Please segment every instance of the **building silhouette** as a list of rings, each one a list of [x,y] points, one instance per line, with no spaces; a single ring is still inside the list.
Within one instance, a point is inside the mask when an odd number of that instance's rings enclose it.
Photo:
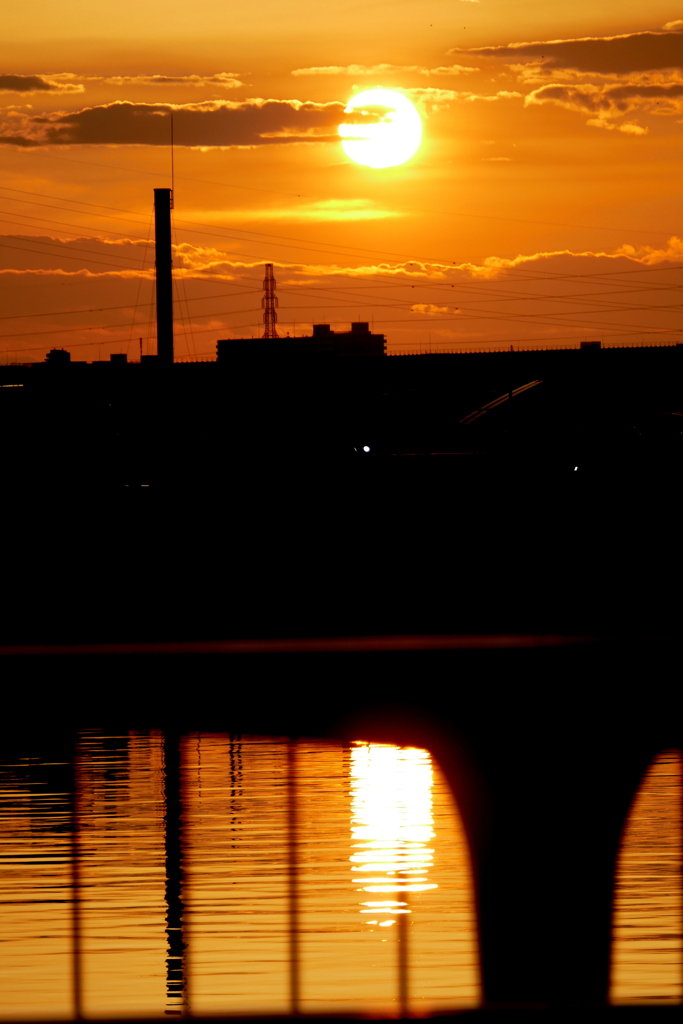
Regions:
[[[223,363],[232,360],[276,360],[286,361],[303,357],[329,356],[336,357],[375,357],[386,355],[386,335],[371,332],[368,322],[353,322],[349,331],[335,331],[327,324],[313,324],[313,335],[277,337],[225,339],[217,340],[217,361]]]

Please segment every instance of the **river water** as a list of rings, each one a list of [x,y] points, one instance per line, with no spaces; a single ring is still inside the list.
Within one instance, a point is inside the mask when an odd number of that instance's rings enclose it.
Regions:
[[[178,737],[138,732],[113,735],[85,731],[78,738],[75,765],[59,753],[0,761],[0,815],[1,1015],[4,1019],[246,1013],[331,1012],[398,1016],[468,1008],[480,1004],[475,910],[465,835],[445,779],[427,751],[386,745],[201,734]],[[658,758],[639,792],[626,833],[615,882],[615,942],[611,1001],[674,1001],[681,998],[680,757],[671,752]]]
[[[677,1003],[683,1001],[683,854],[682,831],[683,791],[683,760],[679,751],[667,751],[658,756],[650,767],[636,795],[624,831],[615,877],[612,968],[610,997],[613,1003]]]

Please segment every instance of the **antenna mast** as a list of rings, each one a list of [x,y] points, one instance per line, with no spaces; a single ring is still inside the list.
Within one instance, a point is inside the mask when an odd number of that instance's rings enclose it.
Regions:
[[[266,274],[263,283],[264,291],[264,295],[261,301],[264,312],[263,319],[265,327],[263,337],[266,338],[277,338],[278,336],[276,329],[277,316],[276,309],[278,305],[278,300],[275,294],[276,282],[273,272],[273,264],[265,264]]]
[[[171,186],[171,209],[174,205],[174,134],[173,113],[170,114],[171,134],[171,179],[172,177]]]

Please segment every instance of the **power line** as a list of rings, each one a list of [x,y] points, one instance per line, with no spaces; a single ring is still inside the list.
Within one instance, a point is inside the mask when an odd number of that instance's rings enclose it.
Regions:
[[[71,256],[67,253],[62,252],[58,253],[47,253],[33,250],[24,246],[19,246],[9,243],[0,241],[0,246],[29,252],[34,255],[43,256],[49,256],[77,260],[81,262],[98,264],[113,267],[118,270],[125,269],[120,267],[113,263],[87,258],[84,261],[82,257]],[[140,263],[141,261],[132,257],[120,256],[112,254],[112,258],[124,260],[131,262]],[[70,251],[90,253],[95,251],[79,248],[75,248]],[[34,244],[48,245],[52,243],[43,243],[38,240]]]
[[[26,224],[26,221],[38,221],[45,224],[51,224],[78,229],[75,231],[67,231],[66,234],[77,234],[81,233],[85,230],[92,232],[92,227],[87,225],[81,225],[28,214],[24,215],[21,220],[11,220],[5,219],[9,216],[18,217],[22,215],[13,212],[0,211],[2,215],[1,223],[24,225],[28,227],[34,227],[30,224]],[[122,232],[107,228],[107,235],[117,235],[135,241],[144,241],[143,236],[134,236],[129,232]]]
[[[409,280],[397,282],[388,280],[377,272],[364,276],[363,282],[356,283],[355,290],[348,287],[339,288],[332,284],[326,288],[311,286],[307,289],[297,289],[295,294],[321,296],[332,294],[336,297],[345,294],[349,299],[345,306],[356,305],[359,300],[372,308],[385,309],[389,308],[404,309],[409,302],[369,301],[367,297],[358,293],[364,289],[397,288],[419,288],[423,292],[458,288],[459,292],[466,291],[477,294],[485,290],[489,293],[478,301],[481,303],[521,301],[530,302],[549,302],[589,304],[599,308],[594,312],[614,313],[647,310],[668,313],[676,310],[678,306],[656,306],[652,304],[628,305],[611,300],[607,302],[600,302],[588,296],[596,296],[621,293],[595,291],[587,295],[546,296],[497,286],[494,295],[490,294],[491,285],[487,283],[478,284],[473,282],[450,284],[448,282],[418,279],[416,284]],[[638,267],[625,270],[603,271],[578,274],[572,274],[533,270],[521,267],[500,267],[501,274],[523,276],[526,284],[545,280],[575,282],[585,280],[600,281],[606,284],[614,285],[614,278],[624,275],[662,273],[671,270],[680,270],[680,267]],[[456,317],[430,317],[427,323],[448,322],[463,322],[474,319],[490,319],[521,323],[533,318],[544,318],[545,323],[559,323],[549,318],[553,316],[560,317],[559,325],[565,325],[570,318],[593,312],[593,310],[561,313],[520,313],[514,316],[507,316],[499,314],[486,314],[470,306],[461,307],[461,313]],[[47,255],[53,258],[61,258],[106,266],[118,270],[122,269],[114,263],[90,258],[85,260],[70,254],[76,252],[97,255],[104,255],[95,250],[77,247],[65,243],[63,247],[54,242],[35,239],[31,244],[46,247],[52,245],[59,251],[42,252],[18,245],[5,242],[0,244],[6,247],[30,252],[35,256]],[[89,208],[135,214],[131,211],[126,211],[78,200],[64,199],[40,193],[32,193],[25,190],[11,189],[7,186],[0,186],[6,190],[28,195],[35,195],[45,198],[54,198],[61,202],[68,202]],[[230,259],[253,259],[260,262],[268,259],[263,254],[258,255],[230,250],[213,249],[213,251]],[[57,311],[53,313],[29,314],[19,315],[15,318],[51,315],[69,315],[81,312],[96,312],[125,307],[95,307],[89,310]],[[348,252],[335,252],[328,246],[307,250],[326,253],[337,258],[343,256],[347,258],[360,259],[365,258]],[[577,327],[587,325],[591,328],[604,331],[615,329],[600,322],[576,320]],[[282,236],[257,232],[242,232],[243,236],[249,234],[271,239],[281,238],[286,240],[278,244],[289,244],[287,240],[298,240],[293,236]],[[143,269],[147,259],[111,253],[111,259],[142,264]],[[455,261],[438,260],[434,258],[435,264],[442,268],[459,270]],[[672,290],[673,286],[655,285],[648,288],[638,289],[642,292]],[[221,237],[232,237],[241,244],[250,243],[247,238],[231,236],[223,229],[218,229]],[[644,325],[636,328],[636,332],[658,333],[661,329],[653,328]],[[348,279],[348,273],[342,271],[331,273],[330,277]],[[210,314],[216,316],[236,316],[243,310]],[[301,263],[292,261],[280,261],[280,265],[299,267]],[[186,300],[190,302],[201,301],[219,297],[215,295]],[[415,322],[415,315],[409,321],[393,320],[379,322],[390,323]],[[91,214],[84,211],[73,211],[91,216],[103,217],[108,215],[99,213]],[[380,250],[364,250],[354,247],[346,247],[369,253],[380,254]],[[95,329],[109,330],[120,325],[112,325],[101,328],[83,328],[88,330]],[[199,222],[182,222],[202,229],[203,225]],[[214,284],[220,281],[212,281],[203,275],[201,280]],[[305,309],[318,307],[292,306],[291,309]],[[241,293],[232,293],[232,297],[242,294],[249,294],[249,290]],[[620,291],[628,290],[632,294],[633,289],[628,286]],[[34,205],[48,206],[52,204],[38,203]],[[12,200],[19,202],[29,202],[26,200]],[[420,257],[419,261],[426,260],[426,257]],[[46,218],[31,217],[34,220]],[[331,308],[345,308],[343,305]],[[415,256],[411,262],[419,260]],[[60,333],[58,331],[43,333]],[[117,235],[123,232],[112,232]],[[212,234],[205,230],[204,234]],[[408,255],[394,253],[393,255]],[[399,268],[399,272],[406,268]],[[2,317],[6,319],[15,317]],[[225,293],[226,297],[231,293]]]
[[[423,255],[419,256],[413,254],[372,249],[353,246],[342,246],[328,243],[321,248],[309,249],[302,246],[287,246],[291,248],[302,248],[306,251],[327,252],[334,256],[336,250],[352,250],[380,257],[393,256],[408,259],[412,262],[425,262],[439,264],[450,267],[473,261],[474,256],[465,257],[455,260],[449,257],[428,257]],[[45,198],[51,198],[59,201],[86,206],[90,208],[129,214],[138,218],[142,216],[138,212],[96,204],[78,200],[11,188],[0,184],[0,188],[26,195],[35,195]],[[184,224],[200,229],[200,233],[212,235],[212,231],[201,231],[202,228],[213,228],[217,230],[221,237],[231,237],[237,241],[249,243],[250,239],[233,234],[227,234],[241,229],[229,228],[223,228],[222,226],[200,222],[178,219],[176,222],[179,227]],[[287,241],[307,242],[317,246],[321,244],[315,240],[294,236],[243,230],[240,235],[253,235],[265,239],[285,239],[281,244],[285,245]],[[551,272],[545,272],[544,276],[551,278],[603,276],[604,274],[635,273],[640,271],[634,269],[633,271],[598,272],[597,274],[581,274],[577,275],[555,274]],[[524,274],[537,273],[520,267],[501,268],[514,273]],[[353,252],[342,251],[335,254],[349,258],[360,259],[365,257],[357,255]],[[653,233],[670,236],[671,232],[658,232]],[[203,182],[199,179],[187,179],[188,180],[211,184],[213,182]],[[105,217],[105,214],[91,214],[94,216]],[[254,259],[268,259],[260,255]],[[644,271],[655,268],[640,268]],[[281,194],[292,195],[291,193],[277,193]],[[128,219],[117,217],[113,219]],[[529,223],[544,223],[532,221]],[[622,232],[627,229],[619,228]],[[49,204],[34,204],[38,205],[51,205]],[[275,190],[262,190],[266,191],[277,191]],[[131,223],[139,223],[138,220]],[[150,174],[153,172],[144,172]]]
[[[439,211],[415,207],[406,207],[407,211],[423,215],[459,217],[470,219],[559,227],[585,230],[606,231],[624,233],[655,234],[670,238],[672,232],[652,228],[614,227],[603,225],[583,225],[572,222],[554,222],[521,218],[503,217],[491,214],[487,215],[440,209]],[[213,181],[205,179],[199,179],[184,175],[174,175],[178,179],[199,184],[209,185],[246,191],[288,196],[292,198],[316,200],[327,200],[327,196],[288,192],[284,190],[268,189],[251,186],[238,185],[234,182]],[[117,170],[138,176],[142,174],[159,178],[158,172],[123,167],[119,165],[103,164],[94,161],[76,160],[46,153],[42,147],[31,150],[31,156],[105,168],[110,171]]]

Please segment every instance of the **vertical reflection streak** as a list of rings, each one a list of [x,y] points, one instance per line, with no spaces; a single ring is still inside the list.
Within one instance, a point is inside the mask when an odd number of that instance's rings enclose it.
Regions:
[[[190,1015],[189,993],[185,967],[185,946],[183,929],[184,907],[183,899],[182,820],[182,774],[181,737],[176,733],[165,732],[164,737],[165,846],[165,881],[167,952],[166,969],[167,1015]]]
[[[351,871],[360,873],[354,880],[363,883],[358,892],[379,894],[381,898],[364,901],[360,913],[372,915],[373,920],[366,919],[368,925],[386,929],[396,924],[398,992],[398,1014],[405,1019],[410,1013],[409,986],[409,925],[410,919],[409,894],[436,889],[439,885],[428,882],[428,872],[433,863],[434,852],[426,843],[435,837],[432,810],[432,778],[431,759],[428,752],[411,748],[402,749],[391,745],[357,743],[352,750],[352,834],[354,838]]]
[[[287,745],[287,802],[288,814],[287,818],[289,926],[289,970],[290,992],[290,1013],[295,1016],[299,1014],[300,1000],[299,904],[298,881],[298,821],[296,743],[291,738]]]
[[[400,914],[398,918],[398,934],[397,938],[398,954],[398,987],[399,1015],[403,1020],[409,1016],[409,995],[408,972],[408,914]]]
[[[78,809],[79,793],[78,755],[79,749],[78,736],[74,736],[72,751],[70,799],[70,826],[71,846],[70,855],[71,877],[71,907],[73,1014],[75,1020],[82,1020],[82,953],[81,886],[79,837],[80,822]]]

